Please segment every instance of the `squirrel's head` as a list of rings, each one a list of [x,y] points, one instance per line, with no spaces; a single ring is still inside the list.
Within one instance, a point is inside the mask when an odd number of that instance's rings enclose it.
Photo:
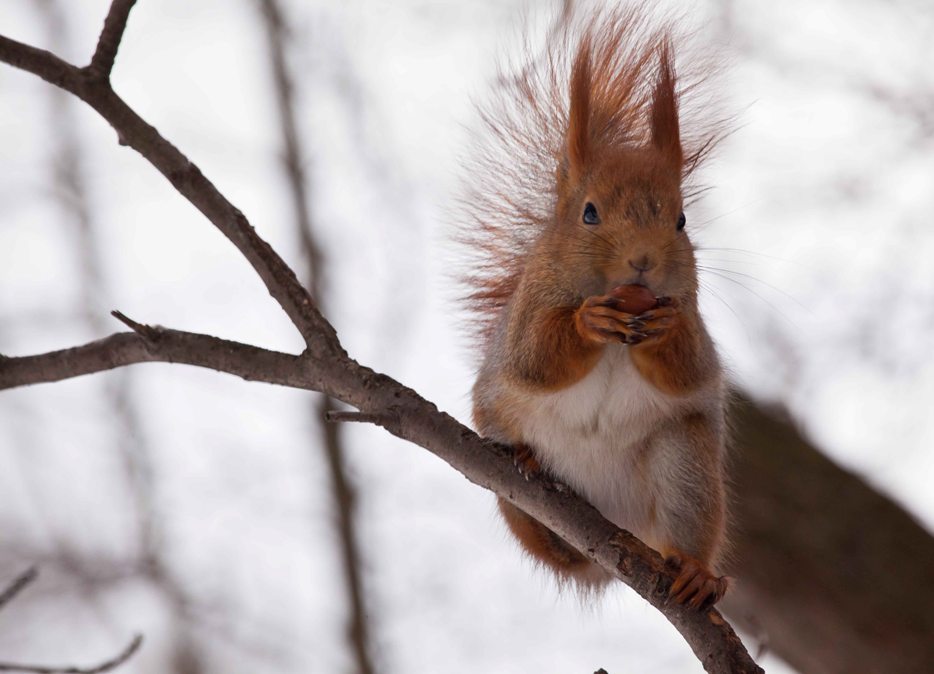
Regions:
[[[680,138],[675,77],[666,45],[659,49],[659,71],[653,88],[640,112],[644,119],[634,119],[631,109],[622,109],[615,97],[626,96],[631,102],[632,89],[619,93],[620,88],[632,87],[634,82],[608,81],[593,72],[589,47],[582,46],[572,70],[565,152],[558,167],[556,217],[551,235],[562,261],[562,271],[582,294],[602,294],[619,285],[644,284],[658,296],[685,297],[696,292],[697,284],[693,248],[686,232],[681,183],[685,159]],[[640,125],[648,132],[639,137],[626,126]]]

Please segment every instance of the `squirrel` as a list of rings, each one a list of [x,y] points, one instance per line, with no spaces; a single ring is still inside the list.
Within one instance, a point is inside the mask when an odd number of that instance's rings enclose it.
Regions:
[[[682,93],[695,93],[696,83],[676,76],[673,54],[677,39],[670,22],[656,26],[643,8],[602,9],[586,17],[565,17],[539,57],[529,54],[514,74],[502,74],[491,102],[481,109],[483,122],[464,200],[467,216],[462,235],[477,259],[467,274],[468,304],[475,312],[482,361],[473,390],[473,418],[480,435],[513,446],[520,472],[544,471],[592,503],[604,517],[656,549],[676,573],[669,599],[696,608],[711,606],[724,595],[728,580],[716,574],[726,527],[724,374],[699,309],[697,266],[684,211],[684,202],[694,196],[688,181],[720,135],[715,124],[686,133],[681,124]],[[498,504],[509,530],[533,558],[586,590],[602,588],[612,577],[535,519],[500,497]]]

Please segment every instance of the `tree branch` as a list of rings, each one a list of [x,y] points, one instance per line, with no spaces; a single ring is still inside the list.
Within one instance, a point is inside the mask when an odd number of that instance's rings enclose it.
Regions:
[[[235,375],[249,381],[259,381],[298,388],[309,388],[316,390],[324,385],[320,379],[300,372],[301,358],[288,354],[263,349],[206,335],[143,325],[150,337],[145,338],[136,333],[120,333],[80,346],[33,356],[15,357],[0,357],[0,390],[39,383],[47,383],[112,369],[131,364],[149,362],[165,362],[189,364]]]
[[[114,0],[108,13],[94,53],[88,68],[100,77],[109,80],[114,64],[118,49],[128,22],[129,14],[136,0]]]
[[[701,613],[667,601],[667,590],[674,578],[659,555],[629,533],[618,529],[579,496],[541,477],[525,478],[512,468],[512,449],[483,439],[413,391],[385,375],[376,373],[351,359],[316,360],[308,353],[296,357],[205,335],[143,325],[152,338],[146,339],[135,333],[120,333],[87,345],[46,354],[0,360],[0,388],[58,380],[139,362],[174,362],[209,368],[249,380],[324,392],[358,408],[367,419],[401,438],[416,443],[442,458],[476,484],[496,492],[552,529],[584,554],[627,584],[666,616],[681,633],[709,672],[760,672],[729,625],[714,608]],[[348,418],[344,413],[336,413],[337,419]]]
[[[143,641],[142,635],[135,635],[129,644],[116,656],[97,665],[88,667],[66,666],[41,666],[0,662],[0,672],[20,672],[30,674],[99,674],[113,670],[127,661],[140,647]]]
[[[708,672],[727,673],[760,672],[731,628],[716,609],[700,612],[667,602],[667,590],[674,578],[659,555],[628,533],[616,528],[581,498],[543,479],[526,479],[513,468],[510,448],[486,441],[410,389],[351,360],[343,350],[332,327],[324,320],[292,271],[237,210],[191,162],[121,100],[106,81],[87,77],[86,72],[48,53],[0,36],[0,60],[35,74],[83,99],[116,129],[121,139],[145,157],[243,253],[304,337],[308,347],[302,356],[292,356],[207,336],[151,326],[151,337],[122,333],[83,346],[36,356],[0,359],[0,388],[58,380],[138,362],[181,362],[227,372],[251,380],[322,391],[353,406],[365,414],[383,414],[378,423],[388,431],[432,451],[477,484],[496,492],[549,527],[581,552],[631,586],[678,629]]]

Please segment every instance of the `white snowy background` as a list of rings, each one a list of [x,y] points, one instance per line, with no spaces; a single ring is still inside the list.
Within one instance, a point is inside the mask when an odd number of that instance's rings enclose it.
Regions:
[[[703,178],[715,188],[687,217],[705,266],[703,308],[735,378],[760,398],[786,403],[812,441],[909,509],[929,528],[934,524],[934,414],[934,234],[934,6],[927,2],[726,0],[680,7],[726,64],[721,88],[736,128]],[[158,587],[128,571],[139,550],[138,496],[129,489],[123,444],[145,445],[161,556],[186,597],[184,630],[197,649],[205,672],[348,672],[343,591],[323,459],[314,439],[309,395],[183,366],[148,364],[63,382],[0,392],[0,585],[34,562],[42,577],[0,615],[0,660],[91,663],[117,651],[136,630],[147,636],[144,648],[121,672],[167,672],[179,615]],[[326,254],[325,312],[354,358],[399,379],[462,420],[468,420],[472,362],[450,272],[457,259],[448,222],[474,96],[482,94],[494,73],[495,55],[516,34],[526,3],[353,0],[284,2],[293,30],[292,56],[317,236]],[[64,348],[123,329],[107,313],[116,308],[136,319],[297,353],[301,339],[235,248],[86,106],[61,97],[35,77],[0,64],[0,353],[11,356]],[[381,672],[588,672],[602,666],[613,674],[702,671],[688,647],[660,615],[622,587],[592,605],[558,593],[552,582],[522,558],[495,515],[494,498],[424,451],[364,425],[344,428],[350,473],[360,492],[359,521],[367,605]],[[190,157],[291,264],[302,267],[279,156],[279,137],[265,35],[256,4],[248,0],[139,0],[114,69],[115,88],[141,115]],[[51,42],[39,0],[0,2],[0,32],[85,64],[106,12],[107,0],[59,0],[69,39]],[[85,293],[74,221],[55,194],[56,122],[71,114],[79,133],[102,283]],[[114,419],[115,394],[137,413],[134,439]],[[762,663],[771,672],[791,671],[767,655]]]

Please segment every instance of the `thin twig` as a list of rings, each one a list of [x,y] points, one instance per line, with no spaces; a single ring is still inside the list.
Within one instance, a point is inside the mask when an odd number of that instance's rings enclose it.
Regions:
[[[124,650],[114,657],[97,665],[88,667],[66,666],[41,666],[0,662],[0,672],[20,672],[28,674],[99,674],[111,671],[123,664],[139,649],[143,641],[143,636],[137,633]]]
[[[36,567],[30,567],[18,577],[0,593],[0,608],[2,608],[16,597],[21,591],[38,577],[38,571]]]
[[[131,319],[118,310],[112,310],[111,315],[126,325],[142,337],[148,342],[153,342],[157,340],[159,336],[159,329],[148,325],[139,323]]]
[[[126,28],[130,11],[137,0],[113,0],[107,16],[94,53],[90,63],[88,69],[98,76],[108,80],[112,71],[119,46]]]

